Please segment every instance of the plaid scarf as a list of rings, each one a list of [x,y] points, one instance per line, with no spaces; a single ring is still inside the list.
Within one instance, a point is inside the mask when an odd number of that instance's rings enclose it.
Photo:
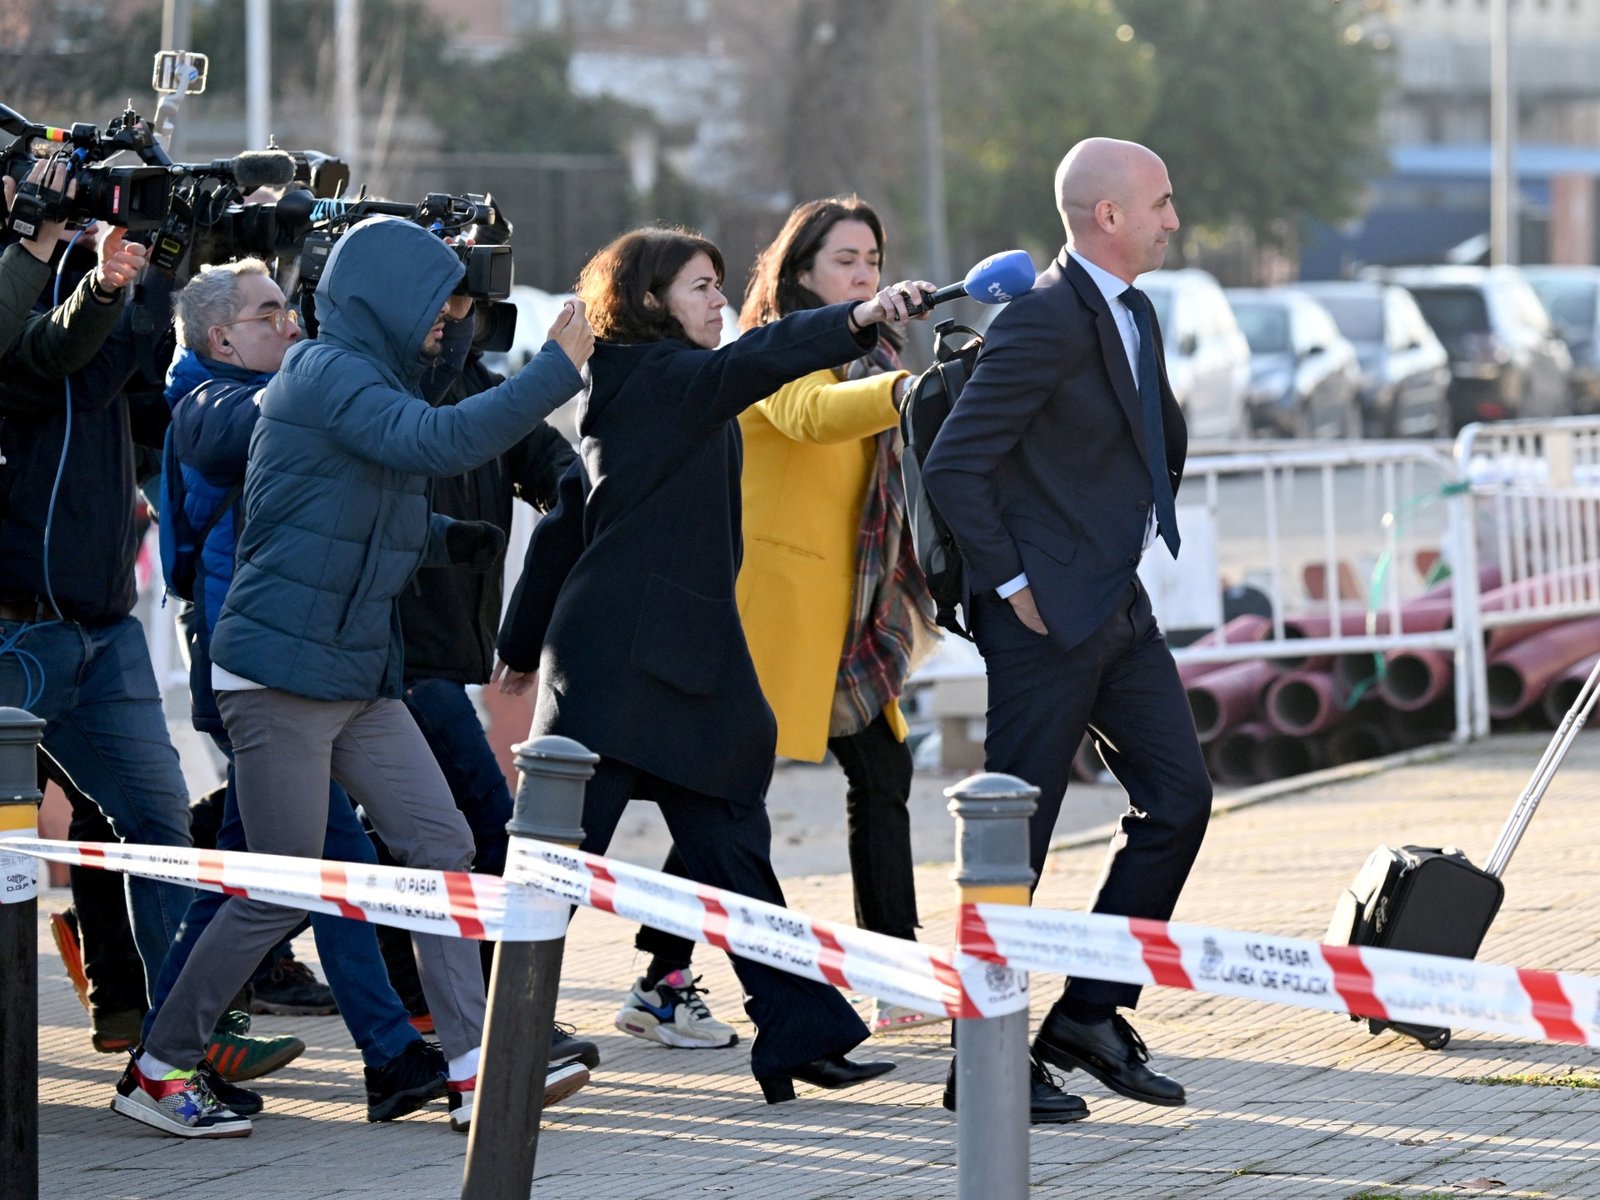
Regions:
[[[901,692],[907,677],[932,650],[940,634],[934,620],[935,608],[905,527],[906,502],[900,462],[904,441],[897,426],[875,436],[874,460],[863,503],[850,622],[840,662],[828,736],[850,736],[864,730]],[[848,380],[901,369],[894,350],[882,345],[840,372]]]

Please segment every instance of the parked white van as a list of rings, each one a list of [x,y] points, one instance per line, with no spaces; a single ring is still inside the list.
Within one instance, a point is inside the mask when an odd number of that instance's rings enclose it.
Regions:
[[[1250,349],[1221,286],[1211,274],[1197,268],[1152,271],[1138,277],[1135,284],[1149,296],[1161,329],[1167,374],[1176,399],[1185,414],[1190,439],[1242,439],[1250,436],[1250,420],[1247,402],[1251,367]]]

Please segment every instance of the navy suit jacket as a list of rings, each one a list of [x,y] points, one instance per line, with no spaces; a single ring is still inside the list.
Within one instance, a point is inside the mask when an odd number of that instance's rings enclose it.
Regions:
[[[1087,272],[1064,250],[1030,290],[997,314],[967,384],[930,450],[924,469],[925,485],[963,551],[969,593],[988,592],[1025,572],[1051,640],[1064,650],[1079,644],[1104,622],[1136,573],[1153,495],[1136,381],[1107,302]],[[1188,448],[1186,425],[1168,384],[1156,328],[1166,456],[1176,494]]]

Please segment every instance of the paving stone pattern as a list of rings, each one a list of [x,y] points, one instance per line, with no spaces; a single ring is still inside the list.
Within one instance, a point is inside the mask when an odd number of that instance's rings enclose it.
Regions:
[[[1159,1066],[1187,1083],[1190,1105],[1161,1110],[1118,1098],[1080,1074],[1068,1077],[1092,1105],[1089,1121],[1034,1132],[1030,1147],[1033,1194],[1040,1197],[1339,1198],[1478,1196],[1579,1200],[1600,1198],[1600,1089],[1570,1085],[1600,1081],[1600,1053],[1460,1031],[1443,1053],[1327,1014],[1168,990],[1151,990],[1135,1019]],[[948,1056],[943,1025],[880,1038],[862,1049],[900,1064],[887,1078],[835,1095],[802,1086],[799,1101],[771,1108],[760,1102],[745,1051],[667,1051],[614,1032],[610,1019],[638,964],[630,927],[607,915],[580,912],[568,940],[560,1015],[601,1044],[606,1061],[589,1087],[546,1114],[533,1196],[609,1200],[734,1196],[744,1200],[879,1200],[956,1195],[955,1122],[938,1104]],[[44,1197],[144,1198],[183,1194],[218,1200],[457,1196],[466,1141],[448,1129],[442,1104],[394,1124],[367,1125],[359,1060],[337,1018],[256,1018],[259,1030],[292,1030],[310,1043],[303,1058],[260,1084],[268,1106],[250,1139],[182,1144],[107,1111],[120,1060],[91,1052],[85,1023],[41,921],[41,1190]],[[1315,938],[1324,931],[1333,899],[1376,843],[1457,843],[1481,861],[1542,748],[1542,735],[1510,735],[1439,760],[1396,768],[1218,814],[1177,916],[1180,920]],[[1532,967],[1600,973],[1600,922],[1595,915],[1600,847],[1600,736],[1582,736],[1507,874],[1507,901],[1482,957]],[[1102,847],[1065,850],[1048,864],[1039,903],[1081,907],[1098,875]],[[789,881],[790,905],[822,917],[850,919],[849,878],[830,874]],[[950,939],[954,897],[947,864],[918,868],[926,940]],[[714,1012],[744,1028],[737,987],[721,953],[703,949],[700,964]],[[1059,979],[1034,978],[1036,1018],[1057,993]],[[64,906],[66,892],[50,891],[40,909]]]

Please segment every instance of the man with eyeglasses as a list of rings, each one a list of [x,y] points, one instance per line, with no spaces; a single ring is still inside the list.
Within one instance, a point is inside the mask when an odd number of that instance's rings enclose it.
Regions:
[[[398,862],[421,869],[466,870],[473,858],[471,834],[425,741],[400,699],[405,662],[395,601],[421,565],[448,562],[489,570],[503,551],[506,536],[491,523],[454,520],[429,511],[429,478],[461,473],[508,449],[584,385],[580,372],[595,338],[579,303],[567,304],[540,352],[510,381],[447,409],[433,409],[419,393],[422,364],[437,354],[466,269],[455,251],[430,231],[398,218],[376,216],[349,228],[330,255],[316,292],[320,337],[287,348],[281,368],[262,389],[249,447],[235,569],[212,633],[212,684],[233,750],[238,807],[253,852],[315,858],[325,842],[328,778],[335,778],[362,807]],[[113,1110],[177,1137],[246,1136],[252,1124],[211,1087],[200,1072],[208,1031],[261,957],[293,929],[303,914],[247,896],[228,895],[157,1010],[139,1052],[117,1087]],[[486,1000],[478,949],[463,939],[417,932],[412,939],[445,1059],[451,1128],[466,1133],[472,1126]],[[544,1104],[551,1105],[589,1081],[586,1067],[573,1062],[546,1071]],[[243,311],[218,322],[217,345],[236,338]],[[369,1118],[375,1080],[368,1066]]]
[[[281,367],[286,351],[301,339],[299,319],[262,260],[249,258],[204,268],[177,294],[174,311],[180,350],[168,374],[167,396],[173,416],[163,458],[165,504],[184,510],[162,514],[168,531],[181,524],[196,532],[191,600],[180,617],[190,651],[192,718],[195,728],[210,735],[230,762],[216,849],[248,850],[233,780],[233,751],[213,694],[210,640],[234,571],[236,546],[243,521],[242,496],[250,442],[260,411],[260,394]],[[326,914],[309,918],[331,990],[367,1068],[368,1119],[389,1121],[445,1094],[444,1059],[409,1022],[407,1010],[389,982],[373,926]],[[152,993],[145,1034],[204,931],[222,908],[224,896],[200,890],[196,895]],[[377,855],[344,789],[330,783],[323,858],[375,864]],[[259,1096],[209,1075],[208,1083],[217,1098],[239,1115],[250,1116],[262,1108]],[[175,538],[163,539],[163,564],[170,581],[175,573]],[[269,961],[287,958],[286,942],[269,955]]]

